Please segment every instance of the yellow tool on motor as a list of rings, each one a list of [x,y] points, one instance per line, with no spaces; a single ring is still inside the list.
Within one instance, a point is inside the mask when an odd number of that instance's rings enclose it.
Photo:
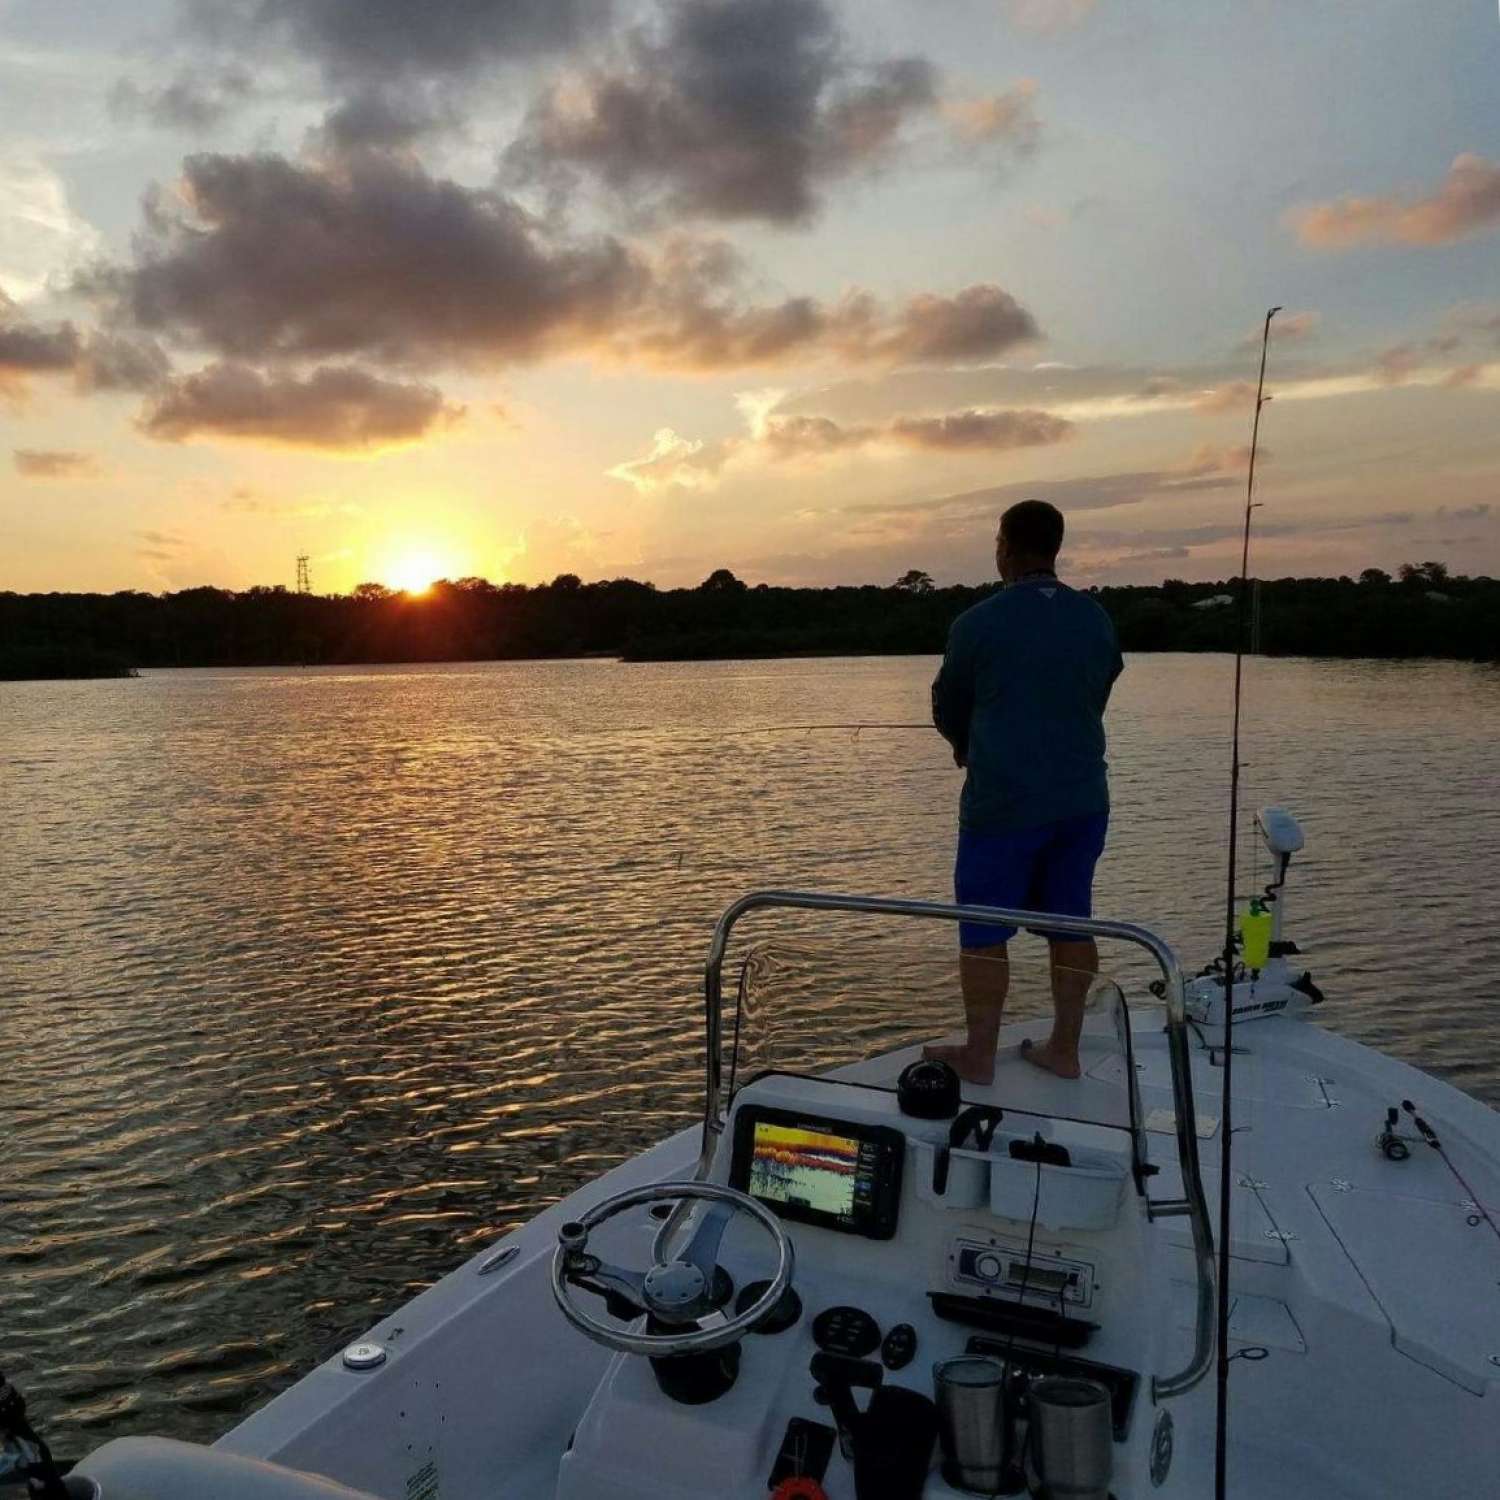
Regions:
[[[1268,904],[1260,898],[1252,898],[1247,911],[1241,915],[1237,924],[1243,961],[1246,967],[1257,974],[1269,962],[1273,928],[1273,918]]]

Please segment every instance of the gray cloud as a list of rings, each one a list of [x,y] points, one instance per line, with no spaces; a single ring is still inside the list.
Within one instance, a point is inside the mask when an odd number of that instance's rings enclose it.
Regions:
[[[532,357],[559,343],[579,343],[615,322],[649,285],[647,270],[618,240],[560,245],[511,200],[431,177],[415,164],[371,157],[326,170],[271,156],[195,155],[184,162],[183,203],[148,202],[147,225],[134,267],[96,272],[87,288],[114,301],[139,327],[238,358],[372,354],[396,363],[478,362]]]
[[[170,360],[154,339],[108,331],[95,331],[83,341],[75,361],[73,372],[76,388],[86,393],[102,391],[148,391],[161,384],[170,375]]]
[[[361,356],[404,366],[491,365],[561,353],[594,352],[681,368],[715,369],[831,357],[862,363],[948,362],[989,358],[1038,332],[1033,317],[999,286],[974,286],[952,296],[924,293],[890,309],[866,293],[854,292],[829,306],[804,297],[767,305],[745,304],[740,292],[742,269],[730,248],[680,237],[653,259],[616,238],[570,239],[556,234],[510,199],[430,176],[416,162],[373,153],[320,164],[298,164],[273,155],[238,157],[204,154],[186,159],[180,197],[151,197],[133,265],[100,268],[81,283],[116,323],[242,362]]]
[[[0,394],[14,398],[22,395],[30,377],[71,371],[77,362],[82,342],[76,329],[69,321],[43,326],[23,319],[13,303],[0,292]]]
[[[774,458],[812,457],[881,443],[931,451],[999,452],[1024,447],[1050,445],[1073,435],[1073,423],[1040,410],[992,411],[969,410],[939,415],[898,417],[885,424],[844,426],[826,417],[770,414],[763,420],[756,441]]]
[[[90,453],[72,450],[51,450],[13,449],[13,461],[16,471],[24,477],[33,478],[60,479],[89,477],[97,472],[97,463]]]
[[[219,67],[204,65],[182,71],[169,83],[156,87],[144,87],[124,78],[116,84],[109,97],[109,110],[116,119],[128,121],[142,118],[159,127],[203,134],[221,123],[252,97],[253,81],[246,68],[233,64]]]
[[[424,76],[470,77],[499,61],[528,58],[573,46],[608,15],[608,0],[196,0],[186,6],[189,28],[201,39],[219,47],[282,48],[316,61],[331,82],[354,85]]]
[[[1189,469],[1154,469],[1054,480],[1036,480],[985,488],[938,497],[886,502],[866,502],[844,507],[840,514],[895,518],[918,518],[942,513],[956,518],[997,518],[1001,510],[1021,499],[1044,498],[1066,512],[1119,508],[1158,496],[1238,487],[1241,482],[1237,475],[1211,472],[1194,473]]]
[[[844,302],[838,343],[859,358],[896,363],[947,363],[986,359],[1003,350],[1041,336],[1031,314],[998,286],[979,284],[950,297],[925,293],[907,300],[890,326],[880,326],[880,305],[867,294],[857,294]]]
[[[797,222],[812,216],[822,182],[885,161],[909,119],[934,109],[938,99],[935,70],[919,57],[894,58],[862,69],[852,61],[827,0],[667,0],[659,25],[633,30],[617,63],[578,74],[546,91],[531,109],[525,127],[505,160],[514,180],[560,184],[572,173],[584,173],[641,210],[648,205],[676,216]]]
[[[44,325],[26,321],[13,303],[0,292],[0,396],[21,397],[30,378],[38,376],[71,376],[77,389],[83,392],[147,389],[166,375],[168,367],[166,356],[152,340],[106,330],[81,334],[71,321]]]
[[[418,86],[409,86],[401,90],[366,87],[332,108],[313,137],[314,146],[335,156],[363,151],[409,148],[436,131],[452,128],[459,116],[450,96]]]
[[[220,363],[176,380],[159,392],[141,417],[141,429],[151,437],[175,442],[198,436],[253,440],[271,444],[359,453],[411,442],[423,437],[435,426],[455,419],[460,411],[446,404],[440,392],[430,386],[388,381],[355,367],[323,367],[303,379],[293,375],[267,375],[242,364]]]
[[[996,451],[1059,442],[1074,432],[1073,423],[1047,412],[1032,410],[986,412],[970,410],[941,416],[900,418],[891,423],[888,432],[897,441],[922,449]]]
[[[930,451],[952,451],[991,454],[1024,447],[1054,444],[1072,435],[1074,425],[1047,412],[1031,410],[983,412],[973,410],[932,416],[900,417],[884,424],[842,424],[824,416],[755,413],[750,435],[713,441],[685,439],[670,429],[659,429],[646,456],[617,465],[607,472],[645,494],[669,488],[699,489],[712,487],[727,464],[743,458],[763,457],[773,462],[814,460],[873,447],[900,447]],[[895,513],[868,506],[852,506],[842,513]]]

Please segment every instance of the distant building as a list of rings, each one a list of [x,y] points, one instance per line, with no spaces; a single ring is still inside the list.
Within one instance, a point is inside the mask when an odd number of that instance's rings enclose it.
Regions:
[[[1223,607],[1233,604],[1234,600],[1233,595],[1222,593],[1191,602],[1191,607],[1199,610]]]

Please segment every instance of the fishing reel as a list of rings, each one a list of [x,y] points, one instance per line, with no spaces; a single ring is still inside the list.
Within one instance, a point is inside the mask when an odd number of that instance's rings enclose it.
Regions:
[[[1384,1123],[1376,1141],[1377,1146],[1388,1161],[1399,1162],[1410,1158],[1410,1147],[1407,1141],[1395,1130],[1399,1120],[1399,1110],[1394,1106],[1390,1106],[1387,1111]]]
[[[70,1500],[70,1491],[46,1443],[37,1434],[27,1418],[25,1402],[19,1390],[0,1373],[0,1484],[17,1479],[25,1481],[28,1500]]]

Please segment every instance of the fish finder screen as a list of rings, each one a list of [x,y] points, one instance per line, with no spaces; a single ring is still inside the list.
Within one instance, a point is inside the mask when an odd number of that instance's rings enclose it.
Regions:
[[[840,1218],[852,1215],[870,1196],[873,1154],[859,1139],[761,1120],[755,1126],[749,1192],[762,1201],[793,1205]]]
[[[729,1184],[770,1207],[780,1217],[876,1239],[890,1239],[896,1232],[906,1138],[892,1127],[800,1114],[750,1103],[737,1110]]]

